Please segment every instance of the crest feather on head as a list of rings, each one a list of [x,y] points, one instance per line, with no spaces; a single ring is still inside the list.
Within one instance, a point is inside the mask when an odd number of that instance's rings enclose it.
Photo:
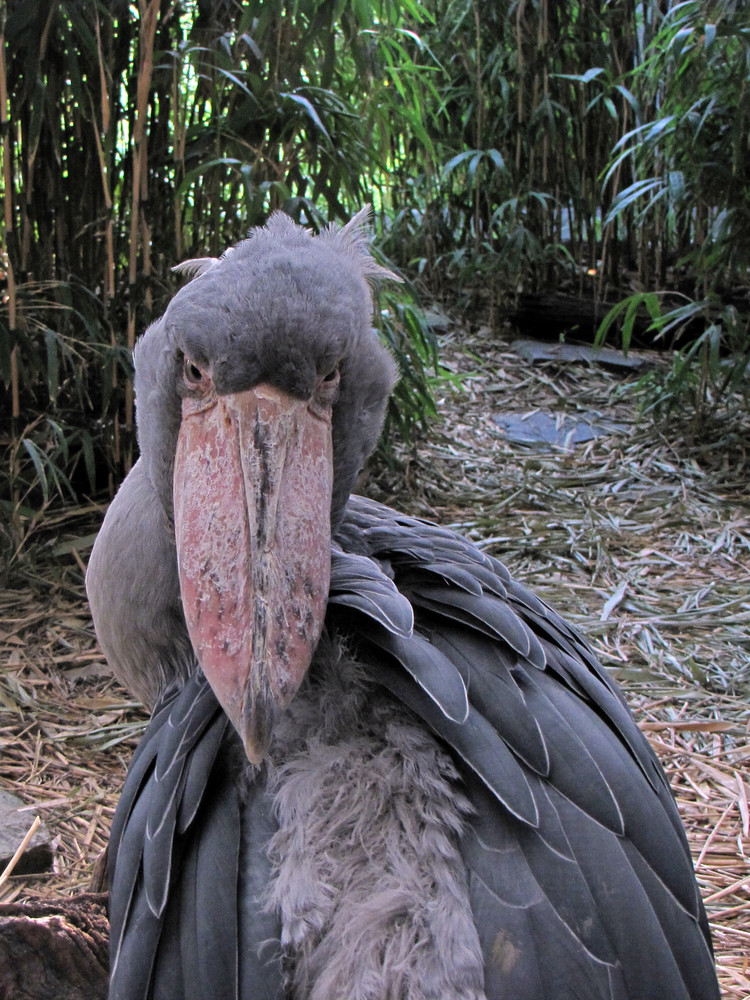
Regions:
[[[250,231],[248,239],[264,233],[270,235],[297,233],[301,239],[318,239],[348,256],[368,281],[385,280],[403,281],[401,277],[376,262],[370,253],[371,232],[370,228],[371,206],[367,204],[343,226],[331,222],[317,237],[309,230],[297,225],[289,216],[280,211],[274,212],[264,227]],[[199,277],[210,270],[233,252],[234,247],[229,247],[220,258],[214,257],[195,258],[184,261],[172,267],[172,272],[184,274],[191,280]]]
[[[356,261],[362,273],[370,280],[387,279],[402,282],[401,278],[393,272],[377,263],[370,252],[371,232],[371,207],[368,203],[351,220],[342,227],[335,223],[330,223],[321,233],[319,238],[330,243],[335,243]]]

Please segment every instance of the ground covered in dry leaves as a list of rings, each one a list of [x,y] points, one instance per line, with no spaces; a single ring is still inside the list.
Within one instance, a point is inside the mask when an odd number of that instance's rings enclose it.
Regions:
[[[402,467],[374,471],[363,492],[466,532],[588,635],[605,665],[618,675],[639,722],[669,773],[687,830],[713,930],[719,973],[726,1000],[750,998],[750,427],[739,420],[695,444],[670,423],[657,428],[638,416],[630,376],[587,365],[528,364],[510,349],[508,339],[447,329],[441,338],[447,377],[439,383],[440,414],[427,439],[399,452]],[[36,538],[36,559],[17,574],[18,587],[0,592],[0,786],[27,802],[29,823],[39,814],[55,846],[55,871],[46,875],[0,877],[0,902],[49,898],[86,889],[107,835],[124,771],[145,724],[145,715],[108,675],[92,631],[83,588],[83,567],[102,512],[92,506],[62,515]],[[599,412],[628,429],[580,446],[543,451],[507,442],[492,416],[540,409],[557,415]]]

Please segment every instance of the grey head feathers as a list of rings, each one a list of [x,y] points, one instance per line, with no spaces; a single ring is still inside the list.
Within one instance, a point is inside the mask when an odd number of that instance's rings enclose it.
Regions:
[[[372,329],[372,283],[383,278],[401,280],[371,258],[367,228],[370,208],[362,209],[345,227],[329,226],[317,237],[280,212],[221,257],[186,261],[181,269],[195,277],[175,295],[163,316],[147,330],[135,349],[136,389],[139,442],[148,475],[166,511],[171,511],[171,475],[180,416],[179,377],[184,356],[209,370],[218,394],[237,392],[267,381],[302,399],[311,393],[316,379],[337,366],[342,380],[333,416],[334,468],[333,523],[337,522],[363,463],[376,444],[389,395],[397,376],[395,363]]]

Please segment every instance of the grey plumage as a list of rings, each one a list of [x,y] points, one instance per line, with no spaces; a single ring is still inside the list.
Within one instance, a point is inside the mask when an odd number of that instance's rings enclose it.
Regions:
[[[296,995],[318,1000],[341,996],[367,1000],[389,996],[428,1000],[484,1000],[481,949],[473,920],[459,845],[464,819],[472,807],[461,792],[454,764],[408,711],[393,703],[336,639],[320,651],[326,670],[315,674],[291,705],[272,750],[269,783],[280,828],[269,844],[275,873],[269,884],[268,903],[282,915],[281,947],[292,957],[292,985]]]
[[[129,1000],[148,996],[400,1000],[453,997],[526,1000],[714,1000],[718,995],[707,926],[682,828],[665,776],[615,687],[580,636],[493,560],[451,532],[349,494],[360,466],[374,444],[394,374],[393,364],[370,330],[369,279],[388,276],[369,258],[361,214],[346,229],[312,237],[280,215],[223,259],[204,266],[142,339],[136,354],[141,458],[111,507],[91,560],[88,583],[98,635],[117,675],[155,710],[130,769],[111,834],[112,997]],[[266,761],[253,767],[205,677],[212,674],[190,640],[174,538],[173,476],[181,431],[180,392],[190,400],[209,380],[213,399],[269,383],[299,399],[332,399],[331,570],[325,627],[298,695],[279,705]],[[220,601],[219,624],[227,620],[228,591]]]

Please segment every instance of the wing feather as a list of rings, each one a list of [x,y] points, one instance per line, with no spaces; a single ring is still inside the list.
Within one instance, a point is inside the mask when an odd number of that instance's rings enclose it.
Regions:
[[[516,582],[502,565],[453,533],[362,499],[352,497],[340,535],[343,544],[372,561],[414,607],[414,632],[450,662],[466,687],[469,708],[465,723],[450,717],[435,694],[452,674],[444,662],[421,656],[417,667],[407,662],[415,647],[381,632],[386,615],[369,613],[361,601],[352,616],[340,615],[344,601],[331,608],[332,619],[362,640],[360,654],[384,686],[428,725],[453,752],[474,810],[462,841],[473,909],[485,956],[487,997],[526,1000],[572,996],[602,1000],[719,1000],[707,923],[697,889],[685,835],[665,776],[616,687],[583,638],[553,610]]]
[[[468,593],[444,587],[423,585],[409,588],[415,604],[448,617],[452,616],[469,624],[474,623],[507,644],[522,657],[542,669],[545,664],[545,659],[539,642],[525,623],[515,614],[510,606],[492,595],[475,596]]]
[[[538,819],[537,807],[524,770],[497,732],[478,711],[471,707],[464,723],[456,723],[443,714],[434,701],[404,673],[382,662],[378,665],[378,677],[382,684],[421,718],[453,749],[490,789],[500,803],[512,814],[531,826],[536,826]]]
[[[469,709],[467,690],[458,666],[442,653],[439,648],[419,635],[406,636],[370,629],[364,624],[359,629],[360,634],[392,656],[400,663],[449,720],[461,724],[467,720]]]
[[[509,747],[535,773],[546,776],[549,772],[550,764],[547,746],[541,727],[525,700],[515,674],[517,657],[504,646],[485,637],[444,624],[432,631],[428,633],[433,644],[444,652],[460,671],[466,683],[471,682],[471,702],[503,736]]]
[[[376,620],[389,632],[404,636],[411,635],[414,622],[413,611],[410,603],[399,591],[391,579],[387,577],[373,560],[334,548],[332,552],[332,559],[329,603],[349,606]]]
[[[667,781],[616,687],[581,636],[545,604],[514,581],[503,565],[451,532],[360,498],[351,499],[332,554],[329,626],[346,632],[379,682],[435,732],[453,754],[472,808],[461,843],[472,906],[484,953],[486,997],[537,1000],[575,996],[579,1000],[718,1000],[707,922],[694,879],[687,844]],[[263,911],[262,897],[271,870],[265,848],[275,828],[270,797],[250,773],[239,790],[234,756],[237,740],[200,672],[164,696],[135,755],[113,824],[111,850],[112,1000],[170,997],[201,1000],[208,996],[282,998],[284,991],[276,917]]]
[[[271,930],[268,916],[244,921],[240,935],[240,865],[261,867],[268,862],[246,854],[239,786],[241,746],[201,672],[167,693],[155,712],[129,772],[115,816],[110,847],[111,968],[110,993],[112,1000],[139,1000],[150,996],[177,998],[238,997],[240,977],[239,952],[241,945],[256,953]],[[281,968],[251,958],[247,961],[261,971],[271,991],[281,990]],[[265,831],[273,829],[269,803],[265,802]]]

